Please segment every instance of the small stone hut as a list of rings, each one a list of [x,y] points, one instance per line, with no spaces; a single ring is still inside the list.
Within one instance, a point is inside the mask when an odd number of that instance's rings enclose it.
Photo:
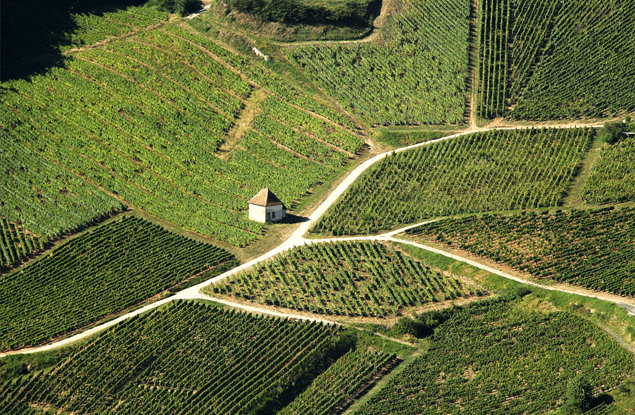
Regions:
[[[260,192],[249,201],[249,219],[261,223],[278,221],[286,217],[286,209],[283,203],[267,188],[263,188]]]

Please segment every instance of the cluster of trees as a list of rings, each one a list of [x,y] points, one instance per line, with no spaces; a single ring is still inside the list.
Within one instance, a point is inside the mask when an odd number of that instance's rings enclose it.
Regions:
[[[199,0],[149,0],[147,5],[156,7],[158,10],[166,12],[171,13],[179,14],[181,16],[185,16],[202,9],[202,2]]]
[[[255,15],[266,21],[293,23],[299,22],[310,23],[323,23],[338,24],[350,26],[370,26],[381,8],[381,0],[364,1],[356,0],[348,0],[339,7],[329,7],[305,4],[303,0],[228,0],[230,7],[238,11]]]
[[[600,140],[606,143],[611,144],[615,143],[624,137],[624,132],[635,132],[635,122],[632,122],[630,116],[626,116],[624,122],[605,122],[603,132],[599,136]]]

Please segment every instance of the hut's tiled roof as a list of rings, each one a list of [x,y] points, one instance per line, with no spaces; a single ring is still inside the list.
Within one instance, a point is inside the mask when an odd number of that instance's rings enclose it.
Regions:
[[[282,205],[284,209],[283,203],[267,188],[263,188],[258,194],[251,199],[248,203],[260,206],[266,206],[264,207],[271,206]]]

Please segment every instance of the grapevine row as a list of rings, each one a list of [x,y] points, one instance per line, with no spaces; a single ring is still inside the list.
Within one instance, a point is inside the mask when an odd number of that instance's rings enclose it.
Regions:
[[[271,261],[230,277],[209,288],[211,292],[266,304],[330,315],[385,317],[398,314],[406,308],[419,307],[431,303],[482,295],[483,291],[452,276],[444,275],[381,244],[365,242],[315,244],[292,249]]]
[[[496,130],[459,137],[386,157],[365,172],[312,228],[312,232],[327,232],[335,235],[350,234],[364,234],[424,220],[433,217],[489,211],[558,206],[562,201],[596,133],[591,129],[533,129],[508,131]]]
[[[232,255],[223,249],[173,234],[157,226],[133,217],[126,217],[120,220],[98,227],[64,244],[38,260],[3,277],[0,292],[0,350],[12,349],[42,343],[53,338],[83,327],[108,315],[122,310],[171,287],[193,275],[232,259]]]

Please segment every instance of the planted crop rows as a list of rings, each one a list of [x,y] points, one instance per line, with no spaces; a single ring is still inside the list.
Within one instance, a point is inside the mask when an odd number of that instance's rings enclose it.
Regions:
[[[33,10],[37,5],[29,1],[19,5],[8,5],[7,10],[13,17],[3,22],[2,33],[4,40],[2,53],[4,69],[11,73],[27,59],[32,59],[54,53],[64,52],[133,33],[143,29],[167,23],[170,14],[148,7],[137,7],[133,6],[122,9],[97,5],[95,9],[78,12],[63,5],[56,7],[43,6],[41,10]]]
[[[52,338],[85,326],[110,314],[118,312],[167,289],[193,275],[231,259],[232,255],[223,249],[171,233],[158,226],[133,217],[126,217],[90,231],[64,244],[47,255],[21,269],[5,275],[0,279],[0,350],[7,350],[42,343]]]
[[[259,72],[237,56],[185,30],[168,26],[167,31],[155,30],[75,54],[76,58],[67,60],[65,68],[54,68],[46,75],[33,77],[32,81],[8,81],[0,109],[0,126],[15,143],[51,160],[116,194],[132,206],[179,225],[237,246],[244,246],[258,239],[264,230],[263,225],[247,220],[247,201],[265,186],[272,188],[285,204],[290,205],[341,167],[364,143],[358,136],[333,123],[291,106],[272,96],[264,102],[265,110],[240,140],[240,146],[226,159],[219,158],[218,151],[227,138],[236,118],[254,89],[253,85],[234,71]],[[205,46],[194,43],[198,38]],[[10,156],[17,150],[5,153]]]
[[[434,217],[477,212],[556,206],[561,204],[571,182],[593,139],[595,133],[590,129],[498,130],[464,136],[388,156],[366,171],[312,228],[312,232],[325,232],[337,235],[348,234],[365,234]]]
[[[3,133],[0,142],[0,216],[4,220],[2,227],[6,233],[2,235],[5,246],[10,259],[3,252],[0,262],[5,266],[18,261],[43,245],[49,240],[66,233],[123,209],[122,204],[114,198],[107,195],[95,186],[86,182],[75,175],[41,157],[14,137]],[[16,230],[15,225],[19,225],[20,231]]]
[[[600,157],[595,165],[591,174],[583,189],[582,198],[588,202],[595,203],[623,202],[635,199],[635,137],[629,137],[610,147],[603,149]]]
[[[614,116],[624,111],[633,111],[635,107],[635,93],[631,82],[635,77],[635,52],[631,46],[635,41],[635,23],[630,18],[635,12],[635,0],[581,2],[572,0],[556,1],[485,0],[479,3],[479,34],[480,46],[478,112],[481,117],[488,118],[503,115],[516,119],[547,120],[552,119]]]
[[[392,379],[360,409],[359,413],[386,414],[436,414],[440,413],[509,414],[546,413],[564,404],[568,382],[581,371],[593,388],[595,394],[612,389],[635,369],[633,355],[600,329],[583,318],[561,312],[538,313],[530,312],[504,299],[474,304],[456,312],[449,320],[441,324],[430,339],[430,349]]]
[[[281,415],[324,415],[332,413],[332,410],[380,371],[383,367],[395,358],[387,353],[377,353],[352,349],[313,381],[310,387],[279,413]]]
[[[0,406],[5,414],[28,413],[29,406],[54,408],[65,412],[110,414],[119,413],[152,414],[229,414],[248,413],[256,408],[278,388],[285,388],[290,380],[295,378],[303,366],[338,329],[311,323],[301,323],[287,320],[266,318],[216,309],[200,304],[179,302],[145,316],[130,319],[103,334],[68,359],[59,364],[49,373],[0,387]]]
[[[387,18],[378,38],[371,42],[346,44],[328,43],[313,45],[290,46],[285,52],[290,61],[299,67],[326,92],[337,99],[347,110],[362,115],[370,124],[462,123],[466,102],[465,93],[466,89],[465,80],[468,76],[468,62],[469,2],[464,0],[418,2],[404,0],[395,2],[394,11]]]
[[[442,220],[407,231],[408,234],[433,239],[506,264],[529,273],[538,278],[548,278],[593,289],[629,296],[635,296],[635,210],[631,208],[620,209],[607,208],[599,210],[547,213],[540,215],[531,212],[524,214],[509,216],[491,215]]]
[[[398,314],[402,309],[483,294],[477,289],[456,278],[442,274],[393,250],[389,250],[382,244],[366,242],[350,242],[346,243],[318,243],[293,249],[278,256],[275,260],[259,264],[247,271],[234,275],[211,287],[210,291],[262,303],[317,313],[335,315],[380,317]]]
[[[44,248],[44,242],[33,234],[27,231],[18,223],[8,221],[4,218],[0,217],[0,250],[0,269],[9,267],[16,264]]]

